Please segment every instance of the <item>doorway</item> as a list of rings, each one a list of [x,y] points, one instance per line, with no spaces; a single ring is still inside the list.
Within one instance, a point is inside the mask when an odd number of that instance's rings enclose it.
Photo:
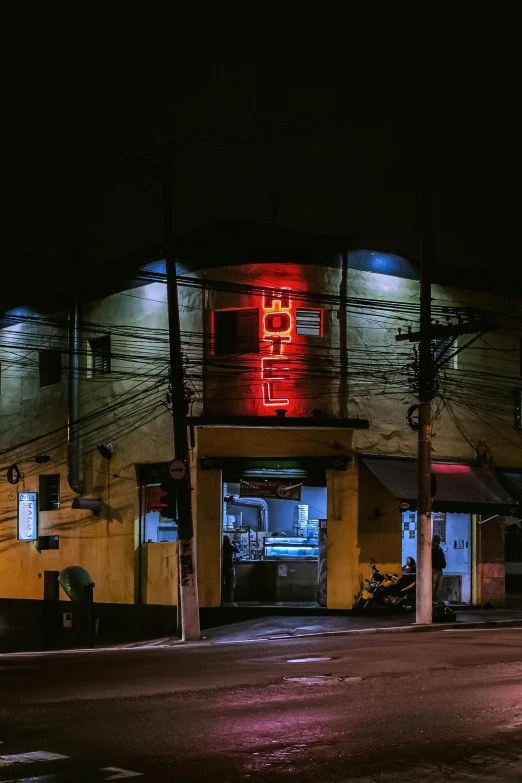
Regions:
[[[432,515],[432,535],[440,535],[441,545],[447,565],[444,571],[442,591],[442,600],[448,603],[459,604],[471,604],[471,514],[435,512]],[[402,516],[402,561],[404,565],[408,557],[417,558],[417,512],[404,512]]]
[[[272,470],[269,477],[247,476],[243,479],[235,477],[223,483],[223,538],[227,535],[239,550],[234,554],[235,583],[234,603],[241,605],[289,605],[301,607],[323,605],[326,601],[324,577],[319,591],[320,571],[326,573],[326,547],[320,547],[320,529],[324,535],[327,510],[327,486],[313,486],[295,477],[288,477],[285,472]]]

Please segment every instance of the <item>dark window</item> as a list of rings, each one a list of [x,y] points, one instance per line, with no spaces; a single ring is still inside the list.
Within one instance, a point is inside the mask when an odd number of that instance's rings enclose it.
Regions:
[[[322,333],[322,310],[304,309],[296,308],[296,334],[301,335],[316,335],[320,336]]]
[[[259,352],[259,312],[258,308],[247,309],[214,311],[214,355],[253,353]]]
[[[110,335],[105,335],[105,336],[89,340],[92,353],[92,369],[94,375],[111,373],[111,344]]]
[[[515,389],[515,429],[522,430],[522,389]]]
[[[60,507],[60,474],[48,474],[39,476],[39,511],[47,511],[58,510]]]
[[[59,549],[59,538],[58,534],[53,536],[39,536],[39,546],[40,550],[44,550]]]
[[[61,351],[57,350],[41,350],[39,353],[39,367],[40,387],[45,387],[59,383],[61,379]]]

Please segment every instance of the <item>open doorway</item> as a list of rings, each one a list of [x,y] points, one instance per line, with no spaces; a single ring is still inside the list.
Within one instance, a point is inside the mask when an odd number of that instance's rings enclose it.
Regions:
[[[327,486],[307,486],[296,481],[286,481],[283,472],[279,479],[273,470],[270,478],[242,481],[226,481],[223,485],[223,536],[227,535],[239,550],[234,555],[235,582],[234,603],[245,605],[280,605],[315,606],[326,601],[325,590],[319,590],[320,574],[326,574],[325,546],[320,546],[320,538],[324,537],[327,501]]]
[[[433,535],[439,535],[447,566],[444,572],[441,599],[448,603],[461,604],[471,604],[471,514],[436,512],[432,516],[432,529]],[[402,563],[406,563],[408,557],[417,559],[417,512],[404,512],[402,516]]]

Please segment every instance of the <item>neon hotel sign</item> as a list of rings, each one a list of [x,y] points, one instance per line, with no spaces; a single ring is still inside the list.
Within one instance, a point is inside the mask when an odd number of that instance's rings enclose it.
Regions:
[[[262,397],[264,406],[276,406],[283,407],[290,404],[290,399],[286,396],[291,376],[290,364],[288,358],[285,354],[285,349],[292,340],[293,317],[291,313],[289,288],[283,288],[265,293],[263,300],[262,331],[263,341],[267,343],[268,355],[264,355],[261,361]]]

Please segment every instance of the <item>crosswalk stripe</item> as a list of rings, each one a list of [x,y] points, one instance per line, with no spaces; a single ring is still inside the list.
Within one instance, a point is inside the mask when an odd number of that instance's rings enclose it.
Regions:
[[[11,766],[15,764],[22,764],[33,763],[41,761],[50,761],[69,758],[69,756],[43,751],[35,751],[26,753],[5,755],[0,755],[0,768]]]

